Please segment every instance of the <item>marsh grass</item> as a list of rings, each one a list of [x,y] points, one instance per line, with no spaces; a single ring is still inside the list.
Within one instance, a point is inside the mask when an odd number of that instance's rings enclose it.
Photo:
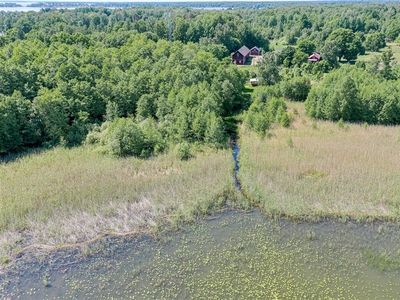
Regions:
[[[395,271],[400,270],[400,259],[394,256],[388,252],[387,251],[379,252],[379,253],[368,250],[366,250],[364,255],[369,265],[380,270],[381,271]]]
[[[327,217],[350,218],[362,221],[378,219],[387,220],[398,220],[400,211],[400,146],[398,142],[400,127],[378,126],[370,125],[366,128],[361,124],[344,124],[347,130],[338,129],[337,123],[311,120],[305,117],[303,103],[288,103],[289,108],[299,111],[290,128],[272,127],[270,138],[262,139],[245,127],[241,127],[241,149],[240,160],[241,168],[238,175],[245,194],[262,208],[268,215],[289,216],[296,218]],[[288,147],[288,140],[292,140],[291,146]]]
[[[234,165],[230,150],[219,150],[201,149],[185,162],[177,159],[172,152],[146,160],[134,158],[117,158],[105,156],[86,146],[71,149],[57,148],[23,157],[0,165],[0,257],[8,258],[21,248],[34,244],[45,244],[57,247],[86,241],[105,231],[118,232],[128,232],[144,230],[162,231],[165,225],[175,227],[180,222],[189,222],[215,209],[222,207],[229,193],[234,193],[233,173]]]

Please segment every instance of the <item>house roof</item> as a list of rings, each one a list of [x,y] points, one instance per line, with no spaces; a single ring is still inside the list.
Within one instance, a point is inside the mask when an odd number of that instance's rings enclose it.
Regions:
[[[253,49],[252,47],[250,51],[254,49],[258,51],[260,51],[260,49],[256,46],[253,47]]]
[[[319,53],[315,52],[309,56],[309,60],[313,60],[314,59],[319,60],[321,59],[321,55]]]
[[[245,55],[249,54],[250,51],[245,45],[241,47],[237,52],[238,52],[244,56],[247,56]]]

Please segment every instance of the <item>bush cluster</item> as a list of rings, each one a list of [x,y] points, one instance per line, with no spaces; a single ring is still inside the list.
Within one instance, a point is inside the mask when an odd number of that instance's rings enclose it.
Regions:
[[[400,82],[386,79],[376,76],[372,76],[365,70],[352,66],[347,66],[331,72],[323,80],[320,85],[314,85],[311,90],[305,103],[307,113],[310,117],[335,121],[341,120],[345,121],[367,122],[369,124],[400,124]]]

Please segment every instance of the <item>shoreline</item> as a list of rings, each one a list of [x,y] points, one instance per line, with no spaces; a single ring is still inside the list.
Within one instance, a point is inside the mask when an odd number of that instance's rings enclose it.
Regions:
[[[17,263],[18,265],[20,258],[30,253],[34,255],[42,251],[50,253],[67,250],[84,252],[84,248],[93,244],[104,238],[135,238],[144,235],[155,240],[171,234],[180,234],[183,228],[216,219],[233,212],[238,212],[246,214],[256,212],[264,216],[265,219],[276,222],[282,222],[293,223],[294,225],[305,224],[350,224],[361,227],[368,225],[388,225],[400,228],[400,217],[396,219],[376,216],[367,216],[362,220],[349,216],[329,215],[306,215],[298,216],[286,215],[274,216],[268,215],[256,204],[248,208],[241,207],[237,200],[230,199],[231,206],[224,205],[224,207],[210,212],[207,216],[199,218],[189,222],[181,221],[177,227],[173,227],[168,223],[163,223],[161,231],[155,231],[154,228],[146,228],[123,232],[119,232],[111,230],[102,232],[92,238],[75,243],[59,245],[41,244],[29,244],[25,245],[20,249],[9,257],[7,263],[0,263],[0,275],[3,275]]]
[[[391,233],[398,232],[398,224],[368,223],[338,222],[331,220],[320,221],[316,223],[291,221],[283,219],[270,219],[263,212],[256,208],[246,211],[239,208],[231,208],[227,207],[214,212],[192,224],[184,223],[177,229],[170,228],[160,235],[155,236],[148,232],[142,232],[119,234],[104,234],[92,240],[91,244],[79,245],[75,247],[63,247],[51,249],[37,249],[37,253],[29,251],[21,255],[21,259],[12,264],[1,276],[7,279],[0,291],[5,293],[14,292],[19,293],[24,291],[23,283],[31,278],[40,279],[36,286],[41,285],[43,289],[49,287],[53,290],[60,284],[55,277],[68,273],[68,277],[80,270],[84,273],[87,268],[97,270],[96,265],[106,266],[110,260],[110,271],[113,270],[114,261],[124,260],[134,253],[142,257],[143,263],[147,264],[147,255],[145,249],[154,247],[163,249],[181,249],[179,246],[175,248],[175,240],[186,239],[191,242],[191,234],[195,228],[203,228],[208,226],[214,230],[228,230],[232,226],[241,228],[236,219],[245,219],[254,224],[262,223],[260,229],[269,224],[265,229],[278,237],[286,238],[288,229],[295,236],[300,233],[301,237],[297,237],[302,241],[295,247],[303,245],[308,249],[307,243],[316,243],[324,246],[326,242],[319,242],[320,239],[336,240],[334,236],[329,238],[329,234],[343,236],[340,231],[363,232],[366,236],[373,235],[390,240]],[[196,236],[202,236],[203,231],[201,230]],[[374,251],[366,249],[367,253],[375,253]],[[235,244],[238,250],[243,246]],[[51,282],[44,281],[48,277]],[[276,247],[281,247],[279,242]],[[16,286],[16,291],[11,287]],[[140,272],[151,272],[151,270]],[[252,229],[251,225],[247,230]],[[40,278],[44,278],[42,283]]]

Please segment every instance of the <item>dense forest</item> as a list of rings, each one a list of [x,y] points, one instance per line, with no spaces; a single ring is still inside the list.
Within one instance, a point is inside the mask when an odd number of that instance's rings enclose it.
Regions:
[[[380,51],[388,41],[400,42],[399,4],[381,4],[355,5],[347,4],[325,5],[306,5],[280,6],[255,10],[248,8],[218,11],[206,11],[187,8],[162,8],[142,7],[125,9],[79,8],[72,10],[57,10],[45,9],[39,12],[0,13],[0,153],[4,154],[29,147],[61,145],[72,146],[85,142],[100,145],[104,151],[117,155],[132,155],[147,157],[162,151],[176,143],[204,143],[216,147],[224,147],[235,115],[244,112],[243,119],[249,127],[263,135],[274,121],[288,127],[291,119],[284,100],[305,101],[307,112],[313,118],[398,125],[400,118],[399,71],[391,49],[380,52],[369,61],[357,61],[358,57],[368,51]],[[243,45],[262,47],[263,59],[256,68],[240,68],[231,63],[230,55]],[[262,86],[249,97],[244,87],[248,79],[255,76],[260,77]],[[324,60],[313,64],[308,62],[308,56],[315,51],[320,52]]]

